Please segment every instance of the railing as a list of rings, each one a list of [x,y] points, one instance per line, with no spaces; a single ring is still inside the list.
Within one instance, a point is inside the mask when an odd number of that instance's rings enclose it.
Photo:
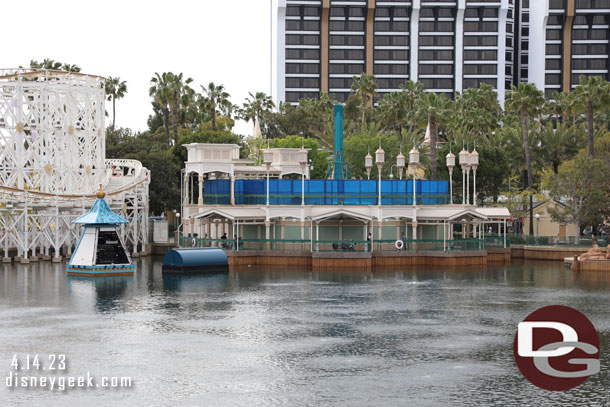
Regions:
[[[378,205],[378,195],[374,194],[341,194],[335,195],[305,194],[305,205]],[[270,194],[269,199],[270,205],[301,205],[302,194]],[[447,194],[416,194],[416,203],[419,205],[444,205],[449,203],[449,198]],[[266,194],[236,194],[235,199],[236,204],[241,205],[266,205]],[[381,200],[383,205],[413,205],[413,195],[382,194]],[[207,205],[226,205],[230,204],[230,195],[226,194],[217,194],[205,193],[203,202]]]
[[[283,239],[206,239],[181,236],[179,245],[184,248],[201,247],[214,247],[232,251],[249,250],[257,250],[319,252],[359,252],[380,251],[397,251],[396,240],[379,240],[375,241],[355,240],[319,240]],[[504,237],[488,237],[483,239],[433,240],[422,239],[416,240],[402,240],[402,246],[400,250],[407,251],[477,251],[484,250],[488,247],[504,247]],[[510,247],[510,241],[507,237],[506,247]]]
[[[519,244],[535,246],[573,247],[593,247],[593,240],[591,236],[522,236],[516,235],[511,237],[511,242],[514,244]],[[604,247],[610,244],[610,236],[606,235],[596,237],[598,246],[600,247]]]

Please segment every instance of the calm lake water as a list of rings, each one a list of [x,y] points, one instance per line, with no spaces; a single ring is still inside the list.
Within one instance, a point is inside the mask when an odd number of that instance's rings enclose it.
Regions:
[[[599,274],[573,274],[559,262],[513,262],[511,266],[472,270],[427,270],[373,273],[288,271],[251,268],[226,275],[187,277],[162,277],[159,258],[140,258],[135,276],[97,279],[67,278],[62,265],[46,263],[2,267],[0,277],[0,405],[91,406],[309,406],[433,406],[610,405],[610,276]],[[569,305],[585,313],[597,328],[601,339],[601,373],[592,377],[581,386],[568,392],[549,392],[536,388],[520,375],[512,355],[512,343],[518,322],[537,308],[552,304]],[[68,372],[63,375],[130,376],[134,382],[131,389],[78,389],[62,392],[41,389],[7,388],[5,382],[13,356],[39,355],[45,363],[49,354],[66,354]]]

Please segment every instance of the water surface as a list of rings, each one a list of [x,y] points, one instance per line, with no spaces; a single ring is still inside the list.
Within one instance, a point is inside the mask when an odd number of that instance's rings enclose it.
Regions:
[[[369,273],[266,270],[252,267],[225,275],[185,277],[163,277],[158,258],[140,258],[135,276],[93,279],[67,277],[62,265],[46,263],[2,267],[0,275],[0,405],[91,406],[317,406],[334,405],[357,406],[433,406],[610,405],[609,353],[610,329],[610,276],[603,274],[574,274],[556,262],[513,262],[510,266],[481,269],[396,271]],[[602,372],[572,391],[555,393],[537,389],[522,377],[513,361],[512,342],[517,324],[533,310],[552,303],[575,307],[590,318],[600,334]],[[13,354],[28,354],[66,353],[70,375],[131,376],[135,385],[130,389],[77,389],[62,393],[38,389],[7,389],[4,384]]]

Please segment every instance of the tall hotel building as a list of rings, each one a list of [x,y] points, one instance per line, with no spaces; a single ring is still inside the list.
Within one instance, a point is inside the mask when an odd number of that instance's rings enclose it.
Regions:
[[[320,91],[333,93],[338,100],[345,101],[349,95],[353,76],[365,72],[376,76],[380,94],[396,91],[407,80],[420,81],[427,90],[450,95],[485,83],[493,85],[501,102],[510,86],[522,82],[533,82],[550,97],[552,92],[569,90],[578,84],[579,75],[598,75],[608,79],[610,0],[377,0],[273,0],[273,42],[272,47],[273,95],[276,102],[298,103],[299,99],[318,96]]]

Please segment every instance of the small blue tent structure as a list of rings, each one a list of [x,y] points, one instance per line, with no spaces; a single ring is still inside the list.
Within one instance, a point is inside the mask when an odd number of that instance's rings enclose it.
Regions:
[[[222,249],[214,248],[194,248],[190,249],[173,249],[168,251],[163,259],[162,272],[167,273],[223,273],[229,271],[229,267],[227,255]]]
[[[105,195],[100,186],[100,190],[97,194],[97,199],[88,213],[76,219],[73,223],[82,224],[83,228],[81,237],[71,258],[66,268],[68,276],[102,276],[133,275],[135,268],[131,261],[131,257],[117,232],[118,225],[129,222],[121,216],[114,214],[104,199]]]

